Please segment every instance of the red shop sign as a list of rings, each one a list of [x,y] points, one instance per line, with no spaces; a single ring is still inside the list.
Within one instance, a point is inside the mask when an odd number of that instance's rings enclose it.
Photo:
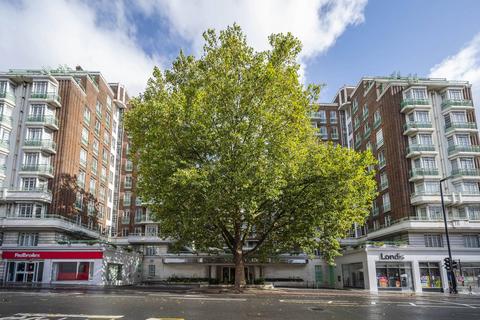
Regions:
[[[5,259],[60,259],[103,259],[103,252],[99,251],[90,252],[82,251],[3,251],[2,258]]]

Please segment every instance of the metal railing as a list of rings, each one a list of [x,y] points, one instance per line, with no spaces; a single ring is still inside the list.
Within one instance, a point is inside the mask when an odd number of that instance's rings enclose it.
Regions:
[[[407,122],[404,126],[404,130],[406,131],[412,129],[430,128],[432,128],[432,123],[430,122],[419,122],[415,121],[413,122]]]
[[[445,109],[446,109],[452,106],[460,106],[473,107],[473,103],[472,100],[462,99],[455,100],[451,99],[446,99],[448,100],[444,100],[441,104],[442,110]]]
[[[15,97],[13,93],[9,92],[0,92],[0,99],[5,99],[9,100],[13,102],[15,102]]]
[[[445,126],[445,131],[448,132],[449,132],[456,129],[477,129],[477,126],[475,122],[451,122]]]
[[[480,169],[474,168],[458,168],[452,170],[452,176],[480,176]]]
[[[431,104],[429,99],[404,99],[401,103],[400,105],[402,109],[407,106],[422,105],[429,105]]]
[[[53,174],[54,169],[52,165],[44,164],[23,164],[21,168],[21,171],[30,172],[37,172],[42,173]]]
[[[61,98],[60,97],[57,93],[53,92],[49,92],[45,93],[32,93],[30,97],[32,99],[42,99],[55,101],[59,103],[61,102]]]
[[[480,152],[480,146],[478,145],[452,145],[448,147],[448,154],[450,155],[459,152]]]
[[[42,123],[44,124],[58,126],[58,120],[53,116],[43,115],[37,116],[39,115],[29,115],[27,118],[27,122],[32,123]]]
[[[99,226],[89,226],[88,224],[82,223],[78,221],[75,219],[69,218],[61,215],[55,214],[43,214],[45,215],[28,217],[23,217],[15,215],[10,215],[5,218],[8,219],[22,219],[35,220],[39,220],[50,219],[63,221],[82,228],[97,232],[100,230]]]
[[[407,147],[407,154],[414,152],[427,151],[435,151],[435,145],[431,144],[413,144]]]
[[[28,139],[24,141],[24,146],[33,147],[37,147],[46,148],[54,150],[56,150],[56,144],[53,140],[47,139]]]
[[[435,176],[439,175],[439,171],[438,168],[412,168],[414,169],[410,170],[410,177],[424,176],[427,175]]]

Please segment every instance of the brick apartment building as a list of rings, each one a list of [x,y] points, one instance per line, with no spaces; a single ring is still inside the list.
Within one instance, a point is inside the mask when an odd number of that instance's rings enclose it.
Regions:
[[[123,284],[141,281],[162,281],[172,277],[215,279],[223,283],[233,282],[233,264],[229,254],[203,255],[186,248],[181,252],[171,250],[171,241],[161,237],[151,212],[136,193],[137,172],[129,151],[128,135],[123,128],[123,113],[128,107],[128,96],[123,85],[107,83],[100,73],[77,70],[13,70],[0,74],[0,169],[0,178],[3,182],[0,204],[0,229],[2,240],[3,259],[0,263],[0,276],[7,282],[73,283],[85,284]],[[285,254],[267,263],[247,260],[247,281],[263,278],[281,285],[366,288],[374,292],[380,290],[409,291],[439,291],[448,287],[447,276],[441,265],[446,253],[439,189],[440,178],[449,177],[443,184],[454,259],[459,260],[458,281],[462,290],[478,290],[480,269],[480,161],[480,145],[469,83],[448,80],[390,77],[365,77],[355,86],[343,86],[331,103],[319,103],[311,114],[311,122],[319,139],[360,151],[370,150],[378,160],[375,170],[379,193],[366,224],[352,227],[351,237],[342,240],[344,255],[337,258],[335,266],[329,266],[319,257]]]

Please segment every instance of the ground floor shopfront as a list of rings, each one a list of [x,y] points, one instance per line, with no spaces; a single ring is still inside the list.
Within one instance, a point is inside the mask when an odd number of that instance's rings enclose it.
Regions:
[[[336,263],[337,281],[336,288],[360,288],[369,289],[372,293],[384,290],[395,291],[421,292],[448,291],[449,285],[447,273],[443,267],[443,259],[447,256],[446,249],[440,248],[388,247],[371,247],[347,251],[342,256],[337,258]],[[471,250],[455,250],[454,259],[458,261],[459,268],[456,272],[456,278],[460,291],[480,291],[480,250],[469,249]]]
[[[68,284],[91,285],[120,285],[133,284],[141,281],[141,258],[139,254],[116,249],[99,246],[74,247],[56,246],[32,250],[14,249],[4,249],[0,261],[2,271],[1,278],[3,283],[10,284]]]

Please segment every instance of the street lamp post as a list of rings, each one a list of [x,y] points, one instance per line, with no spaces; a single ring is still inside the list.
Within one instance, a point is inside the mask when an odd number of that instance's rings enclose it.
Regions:
[[[448,251],[448,254],[450,262],[452,263],[452,257],[450,244],[449,237],[447,222],[447,218],[444,201],[443,191],[442,184],[445,180],[449,179],[449,177],[447,177],[440,180],[440,188],[441,202],[443,215],[444,225],[446,235],[446,239]],[[456,293],[457,293],[457,286],[456,279],[453,268],[451,266],[450,270],[447,270],[450,276],[451,282],[451,292]]]

